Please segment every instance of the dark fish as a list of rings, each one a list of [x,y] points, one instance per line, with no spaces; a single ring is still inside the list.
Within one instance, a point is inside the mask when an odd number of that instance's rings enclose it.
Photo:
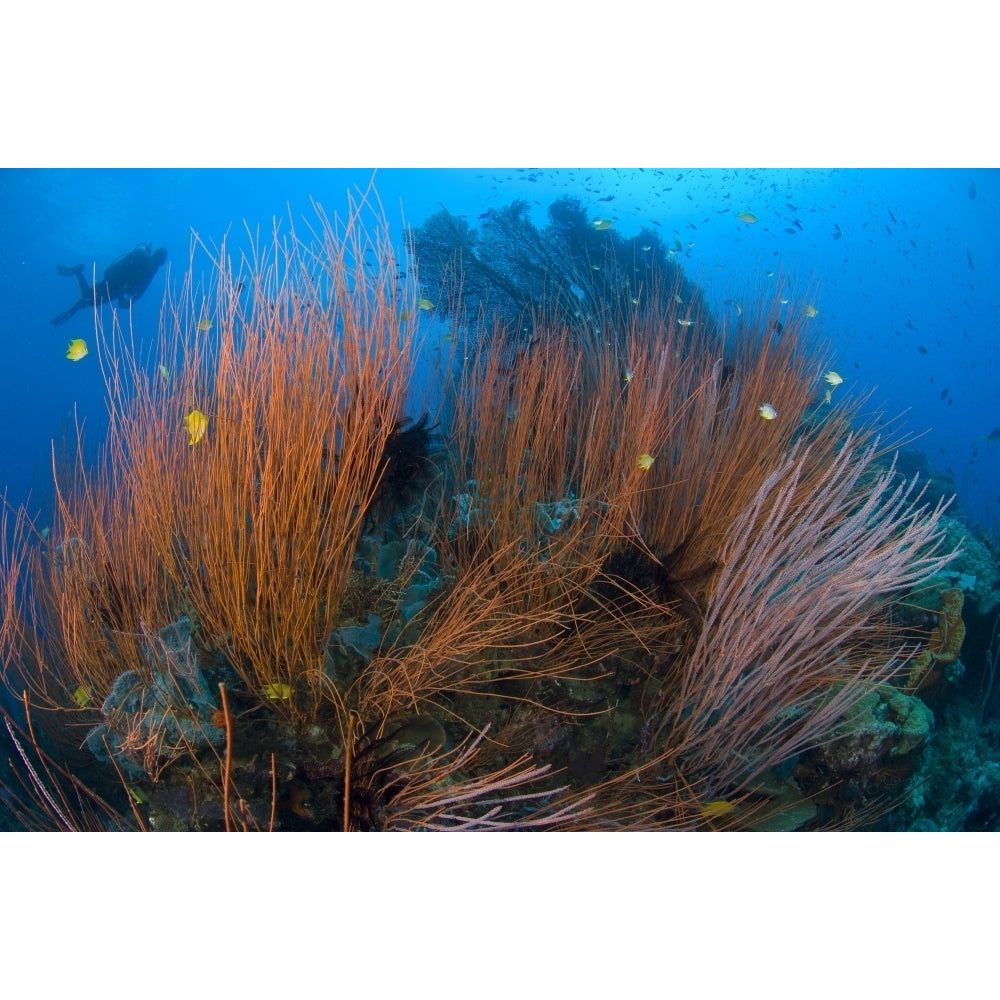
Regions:
[[[973,182],[971,182],[968,191],[968,196],[971,200],[975,200],[977,196],[976,184]]]
[[[778,320],[774,320],[772,324],[772,328],[776,333],[780,335],[784,330],[784,326],[782,322]]]
[[[968,245],[966,245],[966,253],[967,259],[970,269],[975,269],[975,267],[972,255]]]
[[[789,234],[793,235],[797,235],[797,230],[794,228],[790,227],[786,227],[784,231]]]
[[[929,353],[927,348],[923,345],[921,345],[917,348],[920,354],[926,355]]]
[[[897,220],[890,208],[888,212],[890,218],[893,223],[893,224],[897,224]]]
[[[943,400],[948,396],[949,391],[948,387],[944,388],[940,394],[940,398]]]
[[[605,197],[597,199],[598,201],[603,202],[609,202],[614,200],[615,195],[610,195]]]
[[[793,221],[793,225],[799,229],[800,231],[803,230],[803,226],[800,220],[796,219]]]
[[[985,438],[986,442],[991,442],[1000,441],[1000,425],[991,431]]]
[[[786,203],[787,208],[788,208],[793,211],[797,211],[798,210],[798,206],[796,206],[791,203]]]

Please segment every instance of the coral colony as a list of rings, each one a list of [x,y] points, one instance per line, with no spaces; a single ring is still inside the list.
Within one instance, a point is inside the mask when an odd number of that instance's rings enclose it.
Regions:
[[[317,219],[315,242],[276,240],[236,271],[219,264],[207,302],[184,286],[165,308],[158,358],[135,357],[113,317],[90,346],[106,361],[111,427],[98,465],[59,468],[52,529],[43,536],[24,511],[4,513],[11,538],[0,568],[5,617],[0,640],[15,770],[7,805],[25,827],[104,829],[782,829],[866,826],[889,808],[928,733],[928,711],[916,694],[956,662],[962,641],[962,597],[952,563],[960,546],[943,508],[894,463],[895,442],[882,437],[809,335],[812,305],[762,297],[716,319],[655,231],[628,236],[564,198],[539,230],[520,202],[488,214],[477,231],[444,210],[408,233],[409,270],[396,259],[384,220],[363,201],[343,220]],[[437,398],[407,413],[421,342],[434,364]]]

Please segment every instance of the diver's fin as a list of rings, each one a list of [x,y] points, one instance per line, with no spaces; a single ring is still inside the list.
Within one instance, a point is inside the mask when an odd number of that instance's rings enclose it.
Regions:
[[[59,314],[50,321],[52,325],[61,325],[69,319],[80,309],[85,307],[89,304],[84,300],[80,300],[68,309]]]
[[[80,264],[68,267],[61,265],[57,265],[57,271],[60,276],[70,276],[76,274],[82,274],[84,266],[85,265]]]

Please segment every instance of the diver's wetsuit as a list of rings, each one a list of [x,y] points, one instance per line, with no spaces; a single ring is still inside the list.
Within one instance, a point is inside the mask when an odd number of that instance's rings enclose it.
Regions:
[[[166,259],[167,253],[163,247],[153,251],[150,244],[141,244],[133,250],[119,258],[106,268],[103,276],[94,288],[90,287],[83,275],[84,265],[70,267],[58,266],[58,273],[63,276],[75,275],[80,286],[81,298],[69,308],[52,319],[52,325],[62,325],[80,309],[93,307],[95,303],[99,306],[107,302],[117,301],[118,306],[124,308],[141,295],[149,285],[156,272]]]

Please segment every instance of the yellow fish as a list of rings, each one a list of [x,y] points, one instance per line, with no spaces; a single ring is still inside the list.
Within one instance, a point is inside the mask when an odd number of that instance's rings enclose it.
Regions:
[[[165,381],[169,381],[170,375],[168,368],[162,363],[158,365],[158,371],[161,377]]]
[[[626,369],[624,375],[624,382],[627,384],[631,382],[634,378],[634,372],[630,369]]]
[[[637,461],[637,467],[644,471],[648,471],[654,463],[654,457],[648,453],[641,454]]]
[[[815,318],[819,313],[818,309],[814,305],[808,304],[805,309],[806,316],[810,318]]]
[[[196,328],[200,332],[207,332],[211,330],[212,326],[212,320],[207,318],[203,318],[198,321]]]
[[[198,409],[194,409],[184,417],[184,421],[189,437],[189,445],[193,446],[202,440],[207,430],[208,420],[205,414]]]
[[[758,407],[758,413],[760,417],[766,420],[772,420],[776,418],[778,414],[774,406],[769,403],[765,403]]]
[[[263,686],[262,692],[265,697],[271,700],[289,700],[294,690],[288,684],[277,682],[272,682]]]
[[[75,703],[81,708],[86,708],[89,704],[91,700],[91,696],[89,691],[86,686],[80,684],[72,693],[72,697]]]
[[[66,358],[72,361],[79,361],[88,354],[88,348],[86,342],[81,338],[70,340],[66,354]]]
[[[423,311],[432,311],[434,308],[434,303],[426,297],[421,297],[418,301],[418,308]]]
[[[824,374],[823,378],[829,385],[835,387],[841,385],[844,381],[841,375],[835,371],[831,370]]]
[[[757,223],[758,219],[755,215],[748,211],[744,211],[737,214],[736,217],[738,220],[747,224]]]
[[[593,220],[592,224],[596,231],[603,231],[611,228],[613,224],[612,220],[599,217]]]
[[[129,783],[126,787],[129,794],[135,803],[141,805],[147,801],[146,797],[138,786]]]
[[[705,818],[716,818],[726,816],[735,810],[735,804],[727,800],[713,800],[705,805],[701,810],[701,815]]]

